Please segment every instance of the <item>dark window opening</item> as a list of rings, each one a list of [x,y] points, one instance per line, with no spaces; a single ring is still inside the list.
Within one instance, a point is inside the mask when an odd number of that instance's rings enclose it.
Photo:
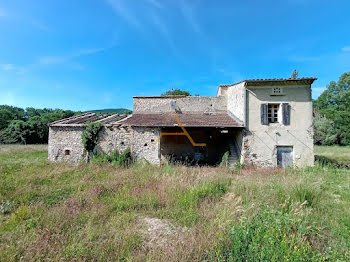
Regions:
[[[65,150],[64,153],[64,155],[70,155],[70,150]]]
[[[121,145],[124,145],[124,142],[121,142]]]
[[[154,142],[154,139],[151,139],[151,142]]]
[[[145,143],[144,146],[147,146],[147,143]]]

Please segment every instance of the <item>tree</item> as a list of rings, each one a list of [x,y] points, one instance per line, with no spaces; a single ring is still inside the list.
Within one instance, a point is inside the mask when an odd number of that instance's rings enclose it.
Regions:
[[[336,129],[333,121],[328,119],[324,116],[322,115],[316,110],[314,114],[314,121],[313,119],[314,127],[314,143],[318,145],[332,145],[336,143],[339,137],[338,130]]]
[[[162,94],[162,96],[168,96],[177,95],[181,95],[190,96],[191,95],[190,92],[178,89],[172,89],[170,90],[169,90]]]
[[[334,126],[337,131],[339,137],[337,142],[341,145],[350,145],[350,72],[342,74],[338,81],[339,82],[331,81],[326,89],[314,103],[315,110],[319,110],[319,113],[334,122]]]
[[[298,71],[295,69],[294,69],[290,77],[292,79],[297,79],[298,77]]]

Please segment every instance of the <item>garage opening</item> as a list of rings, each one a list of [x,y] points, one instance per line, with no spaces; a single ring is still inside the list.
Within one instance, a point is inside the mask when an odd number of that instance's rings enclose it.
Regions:
[[[207,128],[198,128],[194,127],[190,128],[185,128],[195,143],[205,143],[205,146],[194,146],[186,135],[176,135],[162,136],[160,143],[160,150],[161,158],[175,164],[182,164],[190,166],[193,165],[209,165],[214,166],[219,165],[225,152],[231,153],[230,151],[240,130],[235,129]],[[173,128],[163,128],[161,132],[168,133],[182,133],[182,131],[175,127]]]

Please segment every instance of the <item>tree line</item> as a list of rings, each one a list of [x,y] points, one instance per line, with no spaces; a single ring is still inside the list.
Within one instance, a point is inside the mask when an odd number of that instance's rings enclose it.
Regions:
[[[54,121],[72,116],[81,112],[74,112],[70,110],[52,109],[36,109],[32,107],[29,107],[25,109],[7,105],[0,105],[0,143],[7,144],[17,143],[26,144],[48,143],[48,124]]]
[[[342,74],[337,82],[332,81],[328,84],[327,89],[317,98],[319,99],[313,101],[314,115],[314,140],[315,144],[324,145],[332,145],[334,144],[350,146],[350,71]]]

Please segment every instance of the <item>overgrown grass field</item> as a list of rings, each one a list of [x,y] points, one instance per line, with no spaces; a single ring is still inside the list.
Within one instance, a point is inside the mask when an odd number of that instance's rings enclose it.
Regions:
[[[248,168],[232,171],[222,168],[197,167],[193,168],[167,165],[158,167],[143,163],[134,164],[128,168],[116,167],[111,164],[82,164],[77,166],[47,162],[47,151],[44,146],[7,148],[0,144],[0,261],[72,260],[83,261],[272,261],[350,261],[350,170],[319,166],[302,169],[260,169]]]

